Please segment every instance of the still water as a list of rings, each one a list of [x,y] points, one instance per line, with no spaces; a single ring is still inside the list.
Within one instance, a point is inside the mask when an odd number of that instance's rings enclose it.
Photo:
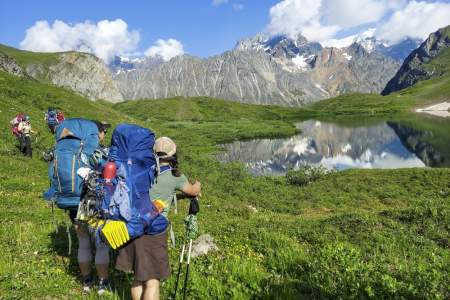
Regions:
[[[283,174],[290,168],[297,169],[303,165],[307,164],[316,166],[321,165],[329,169],[343,170],[351,168],[392,168],[431,167],[450,167],[450,121],[437,119],[414,116],[399,121],[391,120],[382,120],[373,122],[369,125],[344,125],[326,121],[310,120],[297,124],[302,134],[286,138],[272,139],[259,139],[244,141],[239,141],[229,144],[223,145],[225,151],[219,155],[219,160],[226,162],[233,161],[244,162],[251,172],[256,175],[276,175]]]

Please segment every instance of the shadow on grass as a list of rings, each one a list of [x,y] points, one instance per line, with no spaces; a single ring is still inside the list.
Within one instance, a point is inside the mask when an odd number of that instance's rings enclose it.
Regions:
[[[72,225],[67,226],[62,224],[59,224],[54,231],[49,234],[51,242],[51,248],[64,266],[66,273],[78,279],[81,287],[81,276],[78,265],[77,252],[78,254],[78,241],[76,233]],[[109,268],[110,272],[110,280],[113,293],[111,299],[131,299],[130,295],[130,291],[132,279],[132,274],[128,274],[115,270],[114,267],[118,252],[110,250],[110,264]],[[94,263],[92,267],[95,284],[99,283],[95,270]],[[95,246],[93,243],[92,246],[95,250]],[[95,252],[93,252],[93,257],[95,257]],[[97,286],[94,286],[94,291],[95,289]]]

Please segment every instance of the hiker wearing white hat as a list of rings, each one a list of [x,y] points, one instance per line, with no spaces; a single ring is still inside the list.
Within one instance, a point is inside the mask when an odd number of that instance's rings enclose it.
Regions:
[[[156,235],[144,235],[136,239],[120,250],[116,264],[116,268],[123,271],[134,271],[134,279],[131,290],[132,299],[159,299],[159,291],[160,281],[168,278],[170,274],[168,249],[167,240],[167,232]],[[183,193],[189,197],[195,197],[199,196],[201,189],[201,184],[197,180],[193,185],[188,181],[187,177],[178,170],[177,147],[173,140],[167,137],[160,137],[156,141],[153,149],[160,161],[160,171],[157,181],[151,188],[150,192],[152,201],[161,213],[167,218],[174,194],[178,191]]]

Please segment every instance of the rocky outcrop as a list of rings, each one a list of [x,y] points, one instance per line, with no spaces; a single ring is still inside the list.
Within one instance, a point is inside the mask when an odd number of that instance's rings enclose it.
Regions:
[[[26,67],[26,73],[35,78],[44,78],[55,85],[68,88],[92,100],[103,99],[112,102],[118,102],[124,100],[111,76],[110,72],[100,59],[90,54],[75,52],[67,52],[59,54],[57,62],[49,66],[45,66],[40,64],[31,64]]]
[[[15,60],[0,52],[0,70],[5,71],[11,74],[18,76],[22,76],[25,74],[24,73],[22,69],[17,63]]]
[[[405,60],[402,66],[396,74],[388,83],[382,92],[382,95],[386,95],[412,86],[418,82],[442,75],[441,70],[434,68],[430,68],[426,65],[440,54],[446,48],[450,47],[450,26],[439,30],[436,32],[431,34],[427,40],[417,49],[412,52]]]
[[[52,53],[39,53],[27,51],[23,51],[6,46],[0,44],[0,69],[17,76],[28,76],[40,81],[54,84],[58,86],[70,89],[92,100],[96,100],[101,99],[112,102],[122,101],[123,98],[114,81],[109,70],[103,62],[103,61],[91,54],[76,52]],[[26,57],[26,59],[20,59],[20,57]]]

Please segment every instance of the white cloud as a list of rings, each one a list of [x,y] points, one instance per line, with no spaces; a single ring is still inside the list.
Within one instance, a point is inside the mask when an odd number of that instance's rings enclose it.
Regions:
[[[244,9],[244,5],[240,3],[234,3],[232,6],[235,11],[240,11]]]
[[[302,33],[307,38],[313,41],[319,41],[333,37],[335,33],[339,31],[340,27],[335,25],[329,26],[325,26],[320,23],[322,0],[283,0],[270,9],[270,14],[271,20],[267,29],[270,34],[285,34],[294,38],[298,33]]]
[[[311,41],[316,41],[325,44],[333,44],[346,43],[359,35],[358,33],[346,37],[341,41],[342,33],[347,31],[364,30],[370,27],[376,27],[378,35],[391,39],[399,40],[399,36],[404,36],[405,31],[415,30],[423,24],[427,24],[417,31],[416,36],[423,36],[422,32],[430,32],[437,29],[437,23],[441,26],[446,22],[450,23],[449,13],[445,8],[449,5],[441,2],[419,2],[404,0],[282,0],[270,9],[270,22],[266,29],[270,35],[285,34],[291,37],[295,37],[300,33]],[[428,8],[417,9],[412,13],[404,13],[416,6],[422,6]],[[381,24],[393,14],[387,25]],[[408,25],[403,27],[403,22]]]
[[[212,2],[214,6],[220,6],[220,5],[228,3],[229,0],[213,0],[213,2]]]
[[[183,55],[184,53],[184,49],[182,44],[178,41],[174,39],[162,40],[164,39],[160,39],[156,41],[155,45],[152,46],[145,51],[145,55],[148,56],[153,57],[158,56],[162,57],[164,61],[168,61],[172,58],[179,55]]]
[[[325,24],[332,24],[344,28],[349,28],[369,23],[375,22],[382,18],[386,12],[388,8],[384,1],[364,0],[327,0],[323,1],[323,14],[322,18]]]
[[[386,23],[380,25],[374,34],[379,38],[384,39],[391,43],[396,43],[407,37],[423,39],[427,38],[429,34],[437,30],[450,24],[450,3],[436,2],[433,3],[421,1],[423,2],[412,1],[405,7],[397,11],[390,17]]]
[[[140,38],[139,32],[135,30],[129,31],[127,23],[120,19],[117,19],[112,21],[104,20],[94,23],[87,21],[83,23],[70,24],[57,20],[51,25],[46,21],[38,21],[31,27],[27,29],[25,38],[20,44],[22,49],[34,51],[49,52],[54,52],[74,50],[92,53],[104,60],[108,62],[116,55],[123,55],[135,50]]]

